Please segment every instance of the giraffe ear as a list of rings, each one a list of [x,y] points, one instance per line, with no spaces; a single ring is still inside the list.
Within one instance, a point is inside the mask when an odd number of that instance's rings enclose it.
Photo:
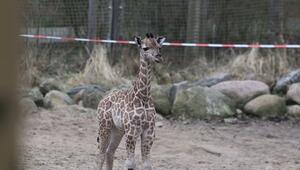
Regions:
[[[136,36],[134,36],[135,43],[139,46],[137,47],[141,47],[142,42],[141,44],[141,38]]]
[[[166,39],[165,37],[161,36],[160,36],[156,38],[157,43],[158,43],[161,47]]]

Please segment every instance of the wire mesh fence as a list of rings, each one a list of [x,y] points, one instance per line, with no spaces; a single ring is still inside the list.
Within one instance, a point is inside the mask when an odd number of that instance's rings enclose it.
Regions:
[[[24,8],[22,17],[24,22],[22,33],[27,34],[37,34],[67,37],[97,38],[102,39],[125,40],[133,40],[133,35],[144,35],[148,32],[152,32],[157,35],[162,35],[166,36],[168,42],[212,43],[241,43],[250,44],[255,43],[278,44],[300,44],[300,14],[299,10],[300,5],[300,1],[296,0],[255,0],[249,1],[229,0],[142,0],[52,0],[25,0],[23,3]],[[220,53],[224,53],[223,49],[193,47],[165,47],[164,54],[173,60],[173,63],[182,64],[182,61],[189,62],[195,58],[204,57],[215,62],[220,58]],[[73,48],[80,49],[89,49],[86,51],[91,51],[93,44],[40,39],[36,40],[30,40],[26,39],[27,44],[33,45],[41,49],[48,48],[68,51]],[[120,55],[127,56],[137,55],[136,50],[130,45],[108,45],[110,50],[108,54],[111,62],[115,63],[119,60]],[[289,53],[296,54],[298,50],[289,50]],[[90,53],[86,53],[87,59]]]
[[[89,31],[89,27],[93,27],[97,30],[94,36],[104,39],[131,39],[133,35],[151,32],[167,36],[170,41],[205,42],[232,43],[249,43],[253,42],[270,43],[274,43],[274,37],[281,35],[284,40],[293,43],[299,43],[299,38],[296,33],[300,28],[299,24],[300,16],[298,9],[300,2],[296,0],[257,0],[249,1],[229,0],[166,0],[162,1],[158,0],[148,0],[144,1],[132,0],[61,0],[27,0],[24,4],[24,28],[26,33],[31,33],[57,35],[66,35],[82,37],[88,37]]]

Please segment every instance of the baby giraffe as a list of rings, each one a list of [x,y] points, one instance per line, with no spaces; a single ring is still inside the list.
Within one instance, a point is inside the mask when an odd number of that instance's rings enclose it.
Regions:
[[[123,136],[125,136],[127,158],[125,162],[124,170],[136,170],[135,155],[135,148],[137,139],[141,136],[141,147],[142,159],[144,170],[153,170],[150,161],[150,152],[155,135],[154,131],[155,125],[155,115],[156,113],[150,91],[151,74],[152,66],[154,62],[158,63],[162,61],[160,50],[165,39],[164,37],[159,37],[155,38],[152,33],[147,33],[146,38],[142,39],[139,37],[135,37],[135,41],[139,48],[140,54],[140,67],[138,76],[131,87],[125,90],[114,90],[100,101],[97,112],[98,112],[99,129],[97,138],[99,151],[98,160],[98,166],[102,169],[105,159],[106,161],[106,170],[113,170],[113,164],[114,154]]]

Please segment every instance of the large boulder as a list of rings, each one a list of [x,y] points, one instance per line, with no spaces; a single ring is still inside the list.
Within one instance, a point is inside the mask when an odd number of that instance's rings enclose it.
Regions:
[[[39,88],[43,95],[45,95],[52,90],[56,90],[61,91],[62,89],[59,84],[55,79],[51,78],[46,80],[45,80],[40,84]]]
[[[23,98],[19,101],[19,105],[21,109],[21,112],[25,114],[34,113],[38,111],[38,108],[35,103],[31,98],[29,98],[25,97],[27,98]]]
[[[79,85],[81,86],[77,86],[72,88],[68,90],[67,91],[66,93],[72,98],[78,93],[83,90],[89,91],[91,92],[96,91],[100,91],[104,93],[108,90],[98,85]]]
[[[246,103],[252,99],[258,96],[269,93],[269,88],[265,83],[257,81],[252,80],[248,80],[240,81],[236,80],[234,81],[225,81],[211,87],[213,89],[221,92],[236,102],[237,107],[242,108],[244,105]]]
[[[300,69],[296,69],[298,70],[295,70],[291,72],[286,75],[282,76],[278,81],[277,79],[277,82],[274,88],[274,92],[279,93],[286,93],[287,90],[289,85],[300,82]]]
[[[235,114],[235,109],[234,104],[231,99],[230,99],[221,93],[212,89],[205,87],[195,86],[197,87],[193,87],[181,90],[176,93],[175,98],[172,109],[172,113],[177,117],[182,116],[193,118],[203,118],[222,117],[226,117],[231,116]]]
[[[300,104],[300,83],[295,83],[297,84],[292,84],[289,88],[287,94],[287,96],[286,94],[288,100],[291,100],[299,104]]]
[[[157,112],[158,112],[163,115],[167,115],[171,113],[172,104],[169,98],[170,94],[171,85],[153,85],[151,89],[151,95],[154,101],[155,107]]]
[[[102,88],[101,86],[95,85],[85,85],[81,86],[78,86],[71,89],[67,91],[67,94],[70,95],[75,103],[79,103],[81,100],[83,106],[88,108],[97,109],[99,103],[105,94],[106,89]]]
[[[285,100],[281,97],[275,95],[265,94],[267,95],[263,95],[256,98],[247,103],[244,107],[244,111],[249,114],[251,114],[260,117],[264,119],[276,117],[280,116],[286,113],[287,109],[286,107]]]
[[[196,86],[210,87],[224,81],[232,80],[235,77],[228,73],[219,73],[221,74],[216,74],[205,78],[194,82],[192,83],[195,87]]]
[[[296,117],[300,117],[300,105],[291,105],[293,106],[288,106],[287,109],[287,114],[290,116]]]
[[[43,98],[44,98],[42,94],[39,89],[40,88],[35,87],[35,88],[28,90],[23,90],[23,92],[22,97],[26,98],[30,98],[37,106],[43,106],[44,102],[43,103]]]
[[[169,97],[172,104],[173,104],[177,93],[180,91],[184,90],[188,88],[192,87],[191,83],[190,83],[187,81],[180,81],[182,82],[174,83],[172,86],[170,90],[170,92]]]
[[[105,93],[101,91],[96,91],[92,92],[87,90],[83,90],[81,94],[82,98],[82,102],[83,106],[88,108],[97,109],[98,105],[100,101],[105,95]]]
[[[246,75],[245,74],[244,80],[254,80],[262,82],[266,84],[270,87],[273,87],[275,84],[275,79],[268,75],[263,74],[259,74],[251,73]]]
[[[45,97],[44,100],[45,106],[49,108],[51,108],[63,105],[69,105],[73,104],[73,100],[66,94],[62,92],[55,90],[51,90],[53,91],[48,92]]]

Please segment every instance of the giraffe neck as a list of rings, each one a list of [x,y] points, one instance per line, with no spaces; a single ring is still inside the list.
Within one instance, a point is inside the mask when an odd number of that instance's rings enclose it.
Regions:
[[[150,93],[151,85],[150,85],[152,77],[152,66],[151,62],[147,61],[141,57],[140,62],[140,66],[138,76],[136,81],[135,81],[133,89],[134,89],[134,96],[140,99],[144,101],[142,102],[148,102],[150,98]]]

